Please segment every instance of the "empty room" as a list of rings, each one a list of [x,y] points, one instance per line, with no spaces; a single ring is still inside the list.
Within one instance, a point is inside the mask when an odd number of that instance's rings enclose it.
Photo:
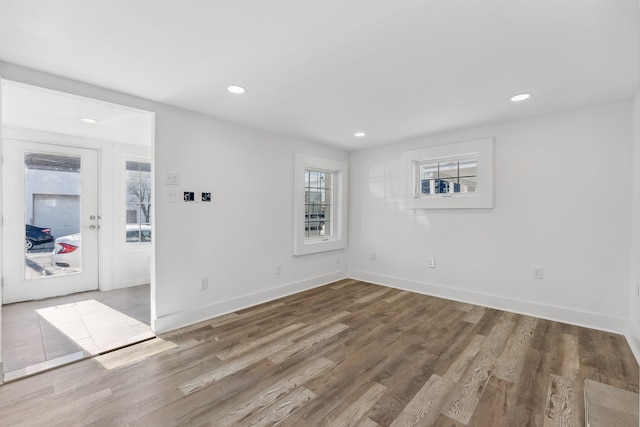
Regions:
[[[638,426],[640,345],[640,4],[639,0],[227,1],[186,0],[0,0],[1,187],[0,425],[201,426]]]

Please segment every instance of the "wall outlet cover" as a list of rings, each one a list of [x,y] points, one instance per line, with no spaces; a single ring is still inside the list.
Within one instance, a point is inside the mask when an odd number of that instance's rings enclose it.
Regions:
[[[178,172],[172,171],[167,171],[166,173],[165,180],[165,184],[168,185],[179,185],[180,181],[180,176]]]
[[[180,199],[180,195],[178,190],[166,190],[166,201],[169,202],[178,202]]]
[[[543,279],[543,268],[541,267],[533,267],[533,278],[536,279],[540,280]]]

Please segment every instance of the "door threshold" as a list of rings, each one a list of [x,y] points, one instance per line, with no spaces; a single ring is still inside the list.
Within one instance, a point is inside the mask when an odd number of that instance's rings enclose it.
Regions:
[[[157,337],[154,333],[150,332],[116,341],[101,347],[92,349],[90,353],[86,351],[80,351],[26,367],[4,373],[3,380],[0,384],[6,383],[21,379],[60,367],[75,362],[96,357],[110,353],[141,343],[152,340]]]
[[[4,373],[4,383],[27,377],[65,365],[77,361],[84,359],[91,356],[87,353],[83,351],[78,351],[80,352],[73,353],[33,365],[22,368],[12,371]]]

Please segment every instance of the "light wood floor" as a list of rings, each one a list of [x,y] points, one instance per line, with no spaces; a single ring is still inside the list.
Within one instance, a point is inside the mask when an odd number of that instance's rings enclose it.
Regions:
[[[584,382],[588,379],[638,393],[639,368],[623,336],[353,281],[346,280],[224,316],[161,337],[167,342],[139,362],[142,349],[134,351],[137,355],[126,365],[127,352],[110,356],[121,361],[108,370],[95,360],[88,360],[0,386],[0,425],[118,425],[152,426],[169,425],[206,426],[242,425],[331,426],[413,426],[584,426]]]

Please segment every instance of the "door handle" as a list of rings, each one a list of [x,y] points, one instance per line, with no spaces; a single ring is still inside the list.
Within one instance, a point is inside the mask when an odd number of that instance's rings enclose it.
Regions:
[[[87,227],[84,228],[88,228],[90,230],[95,230],[97,228],[95,224],[94,226],[93,224]]]

